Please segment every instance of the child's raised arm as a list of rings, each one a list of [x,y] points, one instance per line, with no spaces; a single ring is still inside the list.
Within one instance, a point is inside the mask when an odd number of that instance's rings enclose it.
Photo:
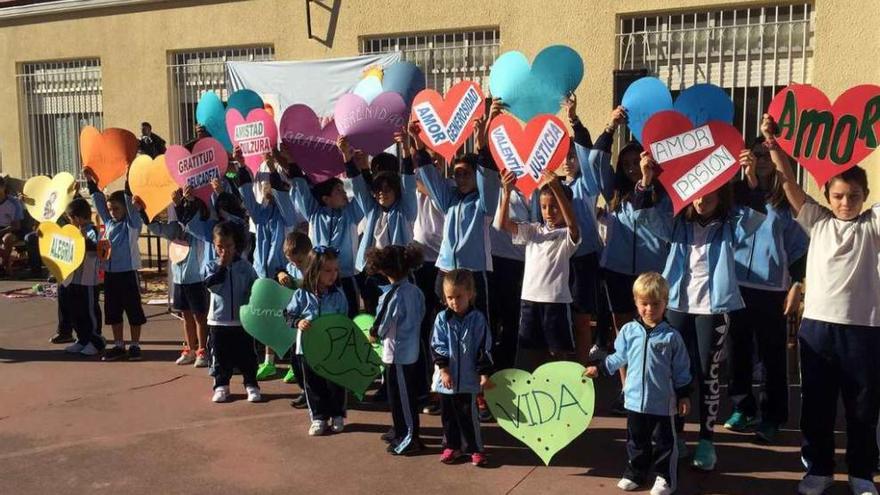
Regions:
[[[500,225],[501,229],[513,235],[517,235],[518,231],[518,226],[510,217],[510,206],[511,192],[517,179],[515,173],[505,170],[502,174],[502,192],[500,208]]]
[[[543,176],[549,185],[560,208],[570,234],[571,239],[576,242],[581,238],[577,221],[572,204],[568,197],[563,190],[561,182],[556,174],[553,171],[545,170]]]
[[[778,127],[773,117],[768,114],[764,114],[762,120],[761,127],[761,131],[765,139],[765,144],[768,148],[771,159],[781,176],[783,190],[795,216],[797,216],[801,208],[807,200],[807,195],[799,184],[797,184],[796,177],[792,169],[788,155],[778,146],[775,137]]]
[[[106,205],[106,198],[103,192],[99,188],[97,184],[97,179],[93,172],[87,168],[83,168],[83,175],[86,177],[88,189],[92,197],[95,209],[103,224],[108,224],[112,219]]]

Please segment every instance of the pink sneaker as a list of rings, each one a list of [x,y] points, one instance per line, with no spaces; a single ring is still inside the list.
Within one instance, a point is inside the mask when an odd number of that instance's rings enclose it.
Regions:
[[[440,458],[440,462],[447,464],[452,464],[461,456],[461,452],[459,451],[447,448],[442,451]]]
[[[471,454],[471,461],[472,465],[479,467],[485,467],[488,463],[486,455],[480,452]]]

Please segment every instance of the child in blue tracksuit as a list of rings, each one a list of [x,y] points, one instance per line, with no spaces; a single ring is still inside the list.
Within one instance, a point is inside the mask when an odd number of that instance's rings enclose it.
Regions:
[[[633,204],[638,213],[636,218],[657,236],[671,244],[663,276],[670,283],[668,322],[682,334],[689,351],[692,375],[699,388],[700,438],[692,463],[694,467],[707,471],[714,470],[717,458],[712,440],[720,402],[720,371],[723,345],[727,334],[728,314],[745,307],[737,283],[734,256],[735,246],[754,233],[766,216],[752,208],[734,204],[730,184],[694,200],[676,217],[665,215],[657,208],[652,208],[650,191],[654,176],[654,162],[648,153],[643,153],[641,161],[642,177],[633,194]],[[740,152],[740,162],[748,175],[754,175],[754,157],[748,149]],[[759,210],[763,208],[763,195],[758,193],[748,200],[749,205]],[[679,419],[677,426],[679,432],[683,431],[684,421]],[[681,444],[679,450],[683,451],[687,447]]]
[[[114,347],[103,354],[102,361],[113,361],[126,357],[130,360],[141,360],[140,338],[141,326],[147,322],[141,304],[138,271],[141,267],[138,241],[143,223],[141,217],[131,203],[131,193],[126,182],[125,191],[115,191],[108,198],[98,189],[96,177],[88,168],[84,172],[88,180],[87,184],[93,200],[94,206],[105,227],[105,238],[109,240],[111,249],[109,259],[104,262],[105,273],[104,286],[105,300],[104,309],[105,323],[111,326],[114,340]],[[123,312],[127,316],[131,334],[131,341],[127,354],[123,337]]]
[[[87,356],[93,356],[105,348],[105,344],[101,332],[102,314],[99,305],[98,274],[98,260],[96,252],[99,232],[91,222],[91,208],[85,199],[77,198],[70,202],[66,210],[66,215],[70,223],[79,229],[85,239],[86,253],[82,264],[64,281],[59,281],[59,287],[65,284],[66,297],[63,301],[59,298],[59,305],[64,304],[69,313],[72,325],[77,337],[75,342],[64,350],[69,353],[77,353]]]
[[[761,139],[751,148],[757,159],[757,188],[765,197],[766,218],[757,231],[735,246],[736,273],[745,308],[730,314],[730,340],[728,358],[730,373],[728,393],[734,404],[734,411],[723,427],[735,431],[749,431],[756,426],[755,434],[758,439],[767,442],[773,441],[779,428],[788,418],[787,342],[788,328],[785,306],[794,273],[801,271],[808,247],[808,237],[794,218],[782,188],[782,182]],[[753,378],[753,358],[755,345],[764,370],[764,389],[760,406],[760,423],[757,417],[758,405],[752,392]],[[736,181],[735,194],[739,197],[751,194],[746,181]],[[793,304],[788,311],[797,311],[797,305]]]
[[[421,249],[414,245],[406,247],[393,245],[379,249],[374,248],[367,252],[367,273],[377,273],[387,278],[391,284],[382,287],[383,293],[380,298],[376,320],[370,332],[371,342],[382,341],[382,360],[386,367],[387,394],[392,413],[393,427],[383,438],[389,442],[388,452],[394,455],[404,455],[417,452],[424,448],[419,435],[420,430],[418,402],[420,375],[425,372],[419,365],[418,360],[420,348],[420,330],[425,311],[424,296],[419,287],[408,280],[414,270],[421,266],[423,260]]]
[[[310,253],[306,262],[301,288],[296,290],[286,308],[286,316],[291,328],[297,329],[297,342],[295,352],[301,365],[304,395],[310,412],[311,424],[308,432],[310,436],[322,436],[328,427],[335,433],[343,432],[346,413],[346,389],[316,374],[303,356],[302,333],[310,330],[312,321],[324,315],[349,313],[348,300],[338,283],[340,268],[339,256],[335,249],[325,246],[317,246]]]
[[[437,314],[431,339],[431,347],[434,364],[439,370],[434,385],[441,398],[441,418],[443,426],[443,449],[440,460],[446,464],[452,464],[462,456],[470,456],[472,464],[480,467],[486,464],[475,397],[486,383],[493,367],[491,352],[492,338],[484,315],[472,306],[475,293],[473,276],[468,270],[454,270],[445,274],[443,286],[447,309]]]
[[[251,264],[239,257],[240,249],[245,245],[242,231],[233,222],[220,222],[213,228],[213,244],[218,257],[206,265],[202,272],[207,289],[210,293],[210,298],[207,321],[209,326],[214,364],[214,392],[212,400],[218,403],[227,402],[229,398],[229,384],[235,368],[241,371],[249,402],[258,402],[262,399],[256,376],[257,361],[255,340],[242,327],[239,317],[240,307],[248,303],[252,286],[258,277]]]
[[[140,210],[148,230],[155,235],[189,247],[185,258],[177,262],[169,260],[173,286],[172,309],[180,313],[183,319],[185,344],[175,364],[182,365],[193,364],[197,367],[207,367],[209,363],[206,349],[207,343],[207,327],[208,295],[201,273],[206,263],[204,243],[195,236],[187,232],[184,226],[193,215],[200,215],[198,203],[184,198],[184,194],[180,189],[171,194],[177,220],[169,222],[154,221],[149,223],[144,210]]]
[[[294,290],[302,286],[307,258],[313,247],[310,240],[306,234],[293,230],[286,235],[284,243],[284,252],[288,262],[284,270],[279,272],[276,277],[279,284]],[[286,383],[298,383],[302,391],[305,387],[302,377],[301,363],[295,349],[290,354],[291,366],[282,380]],[[292,401],[292,407],[306,407],[304,393]],[[267,347],[266,357],[268,362],[270,348]],[[261,377],[258,368],[258,379]],[[272,375],[276,374],[273,369]]]
[[[678,450],[673,415],[686,415],[690,407],[689,390],[691,379],[688,352],[681,335],[663,318],[670,289],[662,276],[655,272],[648,272],[639,276],[633,285],[632,292],[639,318],[624,325],[615,339],[615,352],[603,360],[602,365],[588,367],[584,374],[595,379],[600,373],[612,375],[624,366],[629,367],[624,389],[628,436],[627,443],[628,464],[624,475],[617,485],[623,490],[632,492],[645,482],[653,461],[656,479],[650,495],[669,495],[676,490]]]
[[[300,169],[292,164],[287,172],[293,183],[290,194],[296,207],[309,224],[309,235],[314,246],[329,246],[338,252],[339,274],[339,284],[348,302],[347,314],[352,318],[357,314],[359,306],[359,296],[355,276],[357,272],[355,264],[355,256],[357,241],[357,225],[363,218],[364,214],[358,202],[349,202],[342,180],[334,177],[317,184],[310,188]],[[353,163],[354,151],[349,147],[342,136],[338,143],[344,151],[347,172],[352,175],[356,168]],[[354,188],[366,188],[363,177],[353,177],[352,184]]]

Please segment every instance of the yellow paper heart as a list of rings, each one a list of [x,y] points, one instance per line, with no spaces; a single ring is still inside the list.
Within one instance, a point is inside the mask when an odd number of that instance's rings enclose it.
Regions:
[[[60,283],[68,278],[83,262],[85,255],[85,240],[79,229],[71,224],[61,227],[52,222],[41,222],[38,227],[39,239],[39,250],[42,260],[56,280]]]
[[[75,181],[74,176],[67,172],[61,172],[51,179],[46,176],[34,176],[25,182],[22,192],[27,198],[24,202],[26,208],[33,219],[39,222],[56,222],[64,212],[75,193],[74,185]]]
[[[171,194],[180,187],[171,176],[167,169],[164,154],[152,159],[147,155],[140,155],[132,163],[129,174],[129,186],[133,195],[139,197],[145,204],[147,216],[151,220],[172,202]]]

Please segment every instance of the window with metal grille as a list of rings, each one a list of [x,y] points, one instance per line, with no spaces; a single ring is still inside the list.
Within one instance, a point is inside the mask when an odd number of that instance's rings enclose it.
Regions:
[[[52,176],[60,171],[67,171],[77,175],[80,169],[79,132],[83,126],[90,125],[102,128],[102,76],[100,59],[95,58],[75,60],[24,63],[19,65],[16,76],[19,93],[22,143],[22,171],[25,176],[42,175]]]
[[[747,141],[756,136],[762,115],[775,94],[790,83],[810,83],[813,65],[814,23],[815,12],[810,2],[761,7],[621,17],[618,28],[618,69],[645,69],[666,83],[674,97],[683,89],[698,83],[707,82],[723,87],[733,98],[736,113],[734,123],[742,132]]]
[[[199,99],[206,91],[215,91],[223,102],[227,99],[227,83],[225,62],[230,61],[270,61],[274,59],[274,46],[254,46],[250,47],[232,47],[192,51],[174,52],[170,54],[168,68],[170,88],[170,106],[171,142],[184,143],[195,138],[195,110]]]

